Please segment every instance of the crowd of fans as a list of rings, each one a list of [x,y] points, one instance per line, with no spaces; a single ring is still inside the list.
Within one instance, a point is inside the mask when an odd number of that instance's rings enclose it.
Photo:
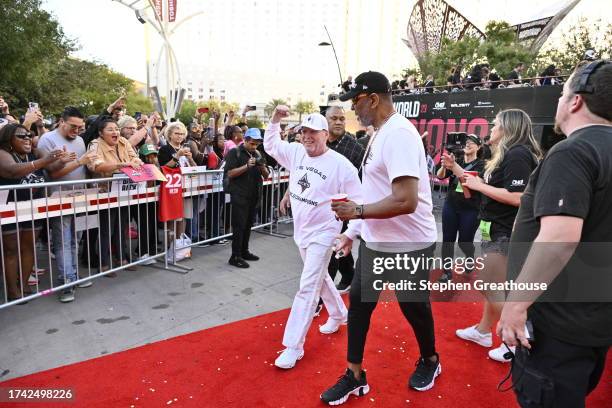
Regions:
[[[525,66],[523,63],[517,63],[512,71],[504,77],[500,76],[488,63],[477,64],[473,67],[463,76],[462,73],[464,68],[460,65],[453,67],[450,71],[445,85],[436,86],[433,75],[427,75],[423,83],[419,84],[414,75],[407,75],[401,80],[397,80],[392,83],[392,87],[394,94],[432,93],[457,92],[465,90],[492,89],[521,86],[536,86],[559,85],[563,84],[565,77],[559,68],[551,64],[537,77],[531,78],[523,78],[523,74]]]
[[[112,177],[126,167],[139,168],[144,164],[173,167],[204,166],[210,171],[222,168],[228,152],[242,143],[246,125],[246,108],[241,117],[230,111],[222,124],[219,112],[212,112],[210,126],[203,126],[203,114],[199,113],[187,127],[179,121],[164,122],[156,111],[149,114],[137,112],[131,117],[126,112],[126,100],[120,97],[99,114],[85,118],[76,107],[66,107],[55,124],[45,120],[37,104],[32,104],[21,120],[12,115],[8,104],[0,96],[0,185],[33,185],[28,188],[11,190],[3,203],[30,200],[74,190],[95,187],[101,192],[109,191],[112,183],[91,181],[95,179]],[[1,226],[3,251],[2,267],[7,301],[12,301],[26,296],[39,289],[39,279],[46,271],[35,267],[36,250],[51,248],[49,256],[55,260],[53,285],[64,285],[90,276],[93,268],[109,277],[116,276],[114,269],[133,262],[154,263],[150,258],[162,252],[158,232],[164,225],[158,221],[157,203],[145,203],[114,208],[101,207],[89,213],[97,216],[96,228],[88,228],[83,232],[78,231],[75,214],[34,221],[21,221]],[[168,244],[185,234],[193,242],[219,237],[229,228],[229,221],[221,221],[229,211],[221,192],[184,198],[184,218],[167,222]],[[60,292],[60,302],[74,301],[75,287],[69,287]],[[67,185],[37,188],[35,184],[59,181]],[[91,287],[92,280],[80,283],[77,287]],[[129,241],[138,235],[135,250]],[[149,187],[160,183],[147,181]],[[78,268],[78,259],[84,268]],[[220,238],[216,243],[226,242]]]

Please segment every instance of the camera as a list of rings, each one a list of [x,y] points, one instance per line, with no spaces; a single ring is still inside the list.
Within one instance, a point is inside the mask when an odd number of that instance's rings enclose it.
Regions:
[[[463,132],[448,132],[445,139],[444,143],[444,147],[448,152],[452,154],[456,157],[463,156],[464,152],[463,149],[465,148],[467,139],[467,133]]]
[[[256,160],[256,165],[260,166],[265,165],[266,165],[266,162],[264,157],[258,157]]]

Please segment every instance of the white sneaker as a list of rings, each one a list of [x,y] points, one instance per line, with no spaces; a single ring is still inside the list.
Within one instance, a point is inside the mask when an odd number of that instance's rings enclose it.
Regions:
[[[145,254],[139,258],[139,261],[143,261],[138,263],[141,265],[150,265],[155,264],[157,263],[155,259],[149,259],[148,260],[149,256],[148,254]]]
[[[301,359],[304,355],[304,351],[302,350],[287,348],[280,355],[275,361],[275,366],[284,369],[289,369],[294,367],[297,361]]]
[[[507,353],[508,353],[508,349],[505,344],[502,343],[499,347],[496,348],[489,351],[488,354],[491,359],[499,362],[506,363],[511,361],[511,359],[507,359],[503,356]],[[515,353],[515,346],[508,347],[512,353]]]
[[[456,335],[462,339],[471,341],[476,343],[484,347],[492,347],[492,333],[482,334],[476,329],[477,325],[475,325],[464,329],[460,329],[456,330]]]
[[[28,279],[28,285],[31,286],[36,286],[39,282],[39,280],[34,275],[30,275]]]
[[[347,323],[346,319],[345,319],[341,321],[334,319],[330,317],[325,324],[319,326],[319,329],[320,333],[325,334],[332,334],[338,331],[340,326],[345,324]]]
[[[87,288],[92,286],[93,285],[93,281],[91,280],[87,280],[89,281],[85,281],[76,285],[77,288]]]

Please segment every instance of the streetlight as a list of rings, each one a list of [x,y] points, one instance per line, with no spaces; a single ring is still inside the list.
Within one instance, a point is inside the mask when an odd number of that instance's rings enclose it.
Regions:
[[[324,24],[324,28],[327,34],[329,41],[330,42],[321,42],[317,45],[320,46],[331,46],[334,54],[337,65],[339,77],[340,77],[340,86],[344,82],[342,78],[341,71],[338,59],[333,42],[329,33],[325,25]]]

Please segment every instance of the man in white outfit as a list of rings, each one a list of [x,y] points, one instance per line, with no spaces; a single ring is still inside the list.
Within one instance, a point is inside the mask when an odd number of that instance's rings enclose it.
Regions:
[[[361,187],[356,168],[343,156],[327,147],[328,125],[326,118],[317,113],[310,114],[303,121],[300,127],[302,132],[301,144],[282,141],[280,135],[280,120],[289,115],[289,107],[279,105],[275,110],[264,137],[264,149],[283,166],[290,171],[289,191],[294,222],[294,239],[299,248],[304,264],[299,289],[295,297],[285,330],[283,344],[286,348],[274,362],[277,367],[287,369],[291,368],[303,357],[305,337],[312,322],[319,298],[321,297],[329,314],[329,320],[319,328],[321,333],[328,334],[334,333],[347,319],[347,309],[327,271],[327,267],[333,250],[334,240],[341,230],[342,222],[336,218],[331,208],[331,197],[338,194],[347,194],[351,200],[361,202]]]

